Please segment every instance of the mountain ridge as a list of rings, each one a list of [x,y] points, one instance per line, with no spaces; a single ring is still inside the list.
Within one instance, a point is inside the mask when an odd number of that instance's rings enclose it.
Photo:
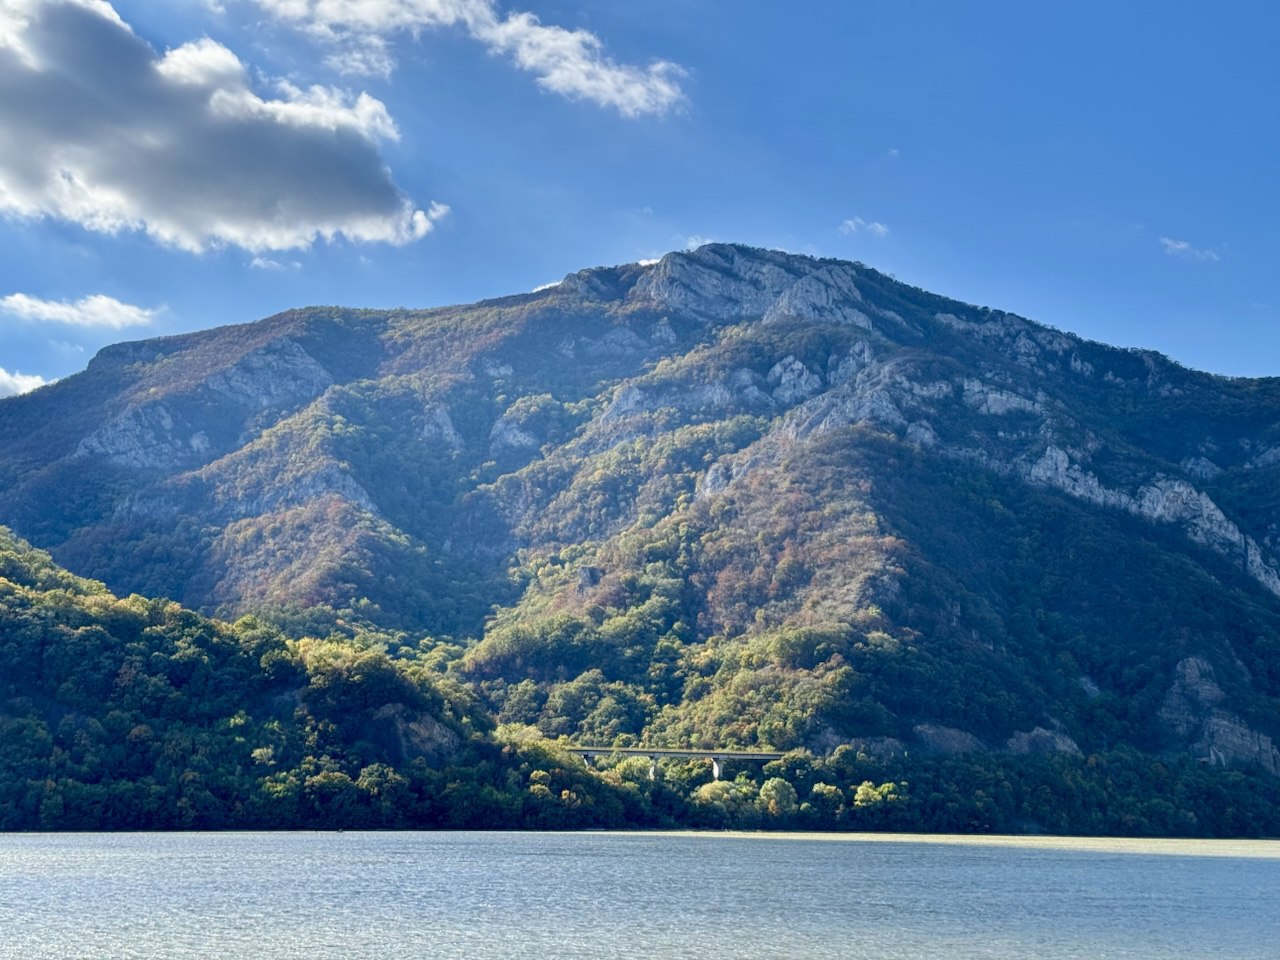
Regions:
[[[1273,481],[1280,458],[1280,379],[1224,378],[1187,369],[1153,352],[1112,348],[999,311],[959,303],[904,285],[862,265],[720,244],[642,264],[579,271],[540,292],[424,311],[303,308],[250,324],[107,348],[77,377],[0,405],[0,519],[68,565],[121,591],[170,596],[210,613],[271,615],[292,631],[379,632],[406,644],[457,644],[456,671],[478,687],[501,719],[574,736],[694,742],[717,735],[738,743],[823,749],[857,740],[869,752],[1090,751],[1118,743],[1280,772],[1274,709],[1280,693],[1280,508]]]

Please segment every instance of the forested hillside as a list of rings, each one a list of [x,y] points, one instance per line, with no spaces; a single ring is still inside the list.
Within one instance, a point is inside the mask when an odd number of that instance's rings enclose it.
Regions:
[[[81,375],[0,404],[0,519],[75,572],[157,600],[119,599],[8,542],[5,723],[22,724],[11,825],[92,823],[107,794],[157,790],[151,816],[176,816],[184,775],[195,806],[225,818],[172,823],[298,823],[346,803],[370,822],[458,823],[463,795],[493,823],[743,823],[1177,833],[1276,833],[1270,799],[1280,781],[1280,380],[1229,380],[1185,369],[1153,353],[1118,349],[902,285],[864,266],[717,244],[654,263],[584,271],[536,294],[428,311],[297,310],[253,324],[106,348]],[[599,776],[553,746],[559,738],[595,744],[755,746],[793,752],[791,760],[715,785],[701,766],[673,767],[655,783],[623,761]],[[40,780],[85,784],[97,812],[41,821]],[[198,741],[215,774],[164,762]],[[396,803],[374,803],[383,768],[405,781]]]
[[[646,758],[610,758],[591,766],[526,726],[497,727],[474,695],[451,677],[441,651],[391,656],[372,638],[294,641],[249,616],[231,624],[208,620],[169,601],[114,597],[97,583],[72,576],[0,529],[0,829],[127,829],[674,826],[842,829],[1025,830],[1135,834],[1272,835],[1280,830],[1280,784],[1189,763],[1159,764],[1129,750],[1090,757],[1085,764],[1068,757],[875,760],[847,744],[820,758],[800,749],[768,765],[731,768],[737,779],[714,781],[706,761],[668,762],[653,781]]]

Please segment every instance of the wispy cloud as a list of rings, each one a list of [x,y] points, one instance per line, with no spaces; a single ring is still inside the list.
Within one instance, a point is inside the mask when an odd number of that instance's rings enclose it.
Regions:
[[[499,13],[493,0],[255,0],[273,18],[294,25],[336,49],[327,61],[331,67],[347,73],[388,76],[395,65],[388,38],[425,29],[459,26],[493,53],[506,56],[519,68],[535,75],[538,85],[568,98],[584,100],[615,109],[625,117],[665,113],[685,99],[679,82],[686,72],[674,63],[659,60],[645,67],[617,63],[605,54],[602,40],[591,32],[544,24],[531,12]]]
[[[31,322],[64,324],[81,327],[117,329],[147,325],[154,318],[156,311],[125,303],[108,296],[97,294],[85,297],[77,301],[54,301],[35,298],[23,293],[16,293],[0,298],[0,312]]]
[[[352,35],[339,40],[329,35],[324,35],[323,39],[334,45],[334,49],[324,57],[325,66],[345,76],[377,77],[386,80],[391,78],[396,66],[396,62],[387,39],[376,35]]]
[[[1220,261],[1220,255],[1212,249],[1195,247],[1190,242],[1160,236],[1159,241],[1167,255],[1195,261]]]
[[[384,104],[371,96],[324,86],[299,87],[283,79],[261,86],[233,51],[207,37],[159,54],[133,32],[106,0],[0,0],[0,203],[0,214],[28,218],[53,217],[98,232],[143,231],[162,244],[196,252],[233,244],[254,253],[305,247],[321,238],[404,244],[431,231],[432,211],[417,209],[393,182],[378,147],[381,141],[398,139],[398,131]]]
[[[860,233],[865,233],[877,238],[885,238],[890,232],[888,225],[875,221],[867,221],[860,217],[855,217],[842,221],[838,226],[837,230],[843,237]]]
[[[282,262],[268,257],[260,256],[256,256],[250,261],[249,266],[253,269],[271,272],[275,272],[287,270],[296,270],[301,269],[302,265],[301,261],[294,260],[286,262]]]
[[[37,375],[29,375],[16,372],[10,372],[0,366],[0,397],[6,397],[28,392],[44,385],[49,382]]]
[[[694,234],[682,238],[682,242],[685,250],[692,251],[702,246],[716,242],[714,238]]]

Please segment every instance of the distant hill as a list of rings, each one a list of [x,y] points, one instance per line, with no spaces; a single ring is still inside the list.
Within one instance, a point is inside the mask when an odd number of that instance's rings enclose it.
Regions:
[[[759,745],[828,755],[842,745],[881,765],[901,759],[1080,763],[1118,749],[1163,761],[1280,774],[1280,379],[1227,379],[1186,369],[1153,352],[1108,348],[1000,311],[961,304],[896,282],[864,265],[713,244],[650,264],[585,270],[537,293],[431,311],[297,310],[254,323],[106,348],[77,376],[0,404],[0,519],[65,565],[120,592],[169,597],[209,615],[254,615],[295,635],[380,636],[393,649],[438,650],[450,674],[501,721],[590,742]]]
[[[474,804],[481,819],[444,795],[450,786],[458,798],[494,789],[474,779],[498,754],[486,737],[493,725],[465,692],[421,665],[392,660],[380,651],[313,639],[288,643],[278,630],[248,617],[232,624],[210,621],[169,601],[114,597],[101,584],[73,576],[0,528],[0,830],[440,825],[483,825],[484,804]]]

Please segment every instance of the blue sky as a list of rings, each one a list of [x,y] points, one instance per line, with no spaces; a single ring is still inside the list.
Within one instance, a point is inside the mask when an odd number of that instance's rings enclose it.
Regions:
[[[1157,349],[1190,366],[1236,376],[1280,375],[1280,239],[1279,8],[1264,2],[1000,3],[717,0],[506,2],[478,0],[0,0],[0,396],[76,372],[103,344],[250,320],[303,304],[427,307],[525,291],[583,267],[646,259],[705,240],[733,241],[861,261],[935,292],[1018,313],[1098,340]]]

